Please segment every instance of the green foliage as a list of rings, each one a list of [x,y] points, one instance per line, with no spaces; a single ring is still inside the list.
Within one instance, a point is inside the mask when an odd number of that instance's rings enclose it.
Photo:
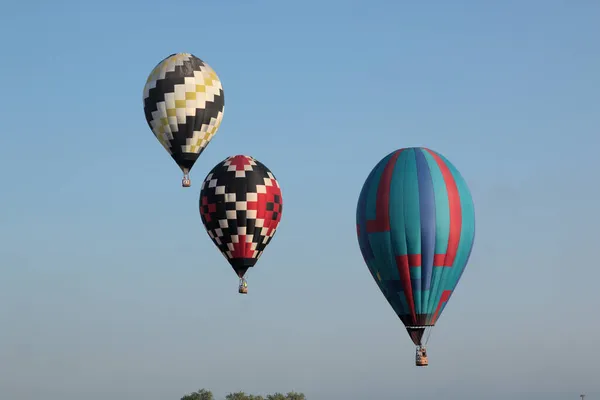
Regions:
[[[234,392],[236,393],[231,393],[226,396],[225,399],[226,400],[248,400],[249,397],[243,392]]]
[[[212,392],[205,389],[200,389],[199,391],[193,392],[182,397],[181,400],[214,400],[214,396],[213,396]]]
[[[280,393],[273,393],[275,394],[267,395],[266,400],[286,400],[286,396]]]
[[[305,396],[303,393],[293,392],[288,392],[285,397],[286,400],[306,400]]]
[[[236,392],[227,394],[224,400],[306,400],[304,393],[289,392],[285,395],[281,393],[268,394],[266,397],[259,395],[246,394],[245,392]],[[182,397],[181,400],[214,400],[214,397],[211,391],[204,389],[200,389],[199,391],[193,392]]]
[[[289,392],[285,395],[280,393],[275,393],[267,396],[265,400],[306,400],[305,395],[301,393],[293,392]]]

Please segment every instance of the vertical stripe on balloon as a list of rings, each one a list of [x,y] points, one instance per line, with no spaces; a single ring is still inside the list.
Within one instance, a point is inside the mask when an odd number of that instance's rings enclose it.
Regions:
[[[442,173],[448,194],[448,201],[450,213],[450,228],[447,251],[444,260],[443,266],[452,267],[458,248],[462,222],[460,199],[457,186],[453,176],[445,162],[440,157],[438,154],[428,149],[426,149],[435,159]]]
[[[405,208],[402,201],[405,191],[405,183],[403,179],[403,172],[406,167],[408,152],[403,152],[397,160],[393,173],[390,190],[390,196],[393,200],[390,205],[389,212],[390,221],[393,221],[390,227],[390,232],[395,259],[395,265],[398,272],[401,283],[402,293],[399,295],[404,298],[408,307],[408,310],[413,320],[416,320],[416,312],[414,300],[414,294],[410,276],[410,265],[408,255],[405,221]]]
[[[433,269],[431,281],[432,282],[428,297],[428,307],[426,311],[427,315],[432,315],[435,310],[442,289],[442,279],[444,271],[443,265],[448,244],[450,220],[450,212],[448,202],[448,196],[443,176],[436,161],[429,152],[422,150],[422,154],[427,162],[430,172],[434,195],[435,217],[436,231]]]
[[[408,255],[421,254],[421,239],[420,204],[415,153],[415,149],[407,149],[405,165],[402,174],[399,174],[404,181],[403,194],[398,200],[403,201],[404,215],[404,223],[406,234],[406,247]],[[420,265],[416,266],[410,266],[410,279],[412,288],[414,305],[417,314],[422,314],[421,303],[421,270]],[[417,324],[416,319],[413,323]]]
[[[421,288],[422,292],[421,299],[422,307],[419,314],[427,314],[428,310],[429,297],[434,260],[436,236],[436,225],[435,202],[432,178],[427,161],[421,149],[415,149],[420,207],[421,247]]]
[[[369,233],[390,231],[389,207],[390,199],[390,189],[395,163],[402,151],[403,150],[399,150],[394,152],[387,162],[381,176],[377,187],[376,210],[376,216],[375,220],[367,220],[367,230]]]
[[[452,268],[450,269],[448,278],[446,280],[445,289],[451,291],[446,304],[457,285],[465,269],[473,246],[475,229],[474,212],[472,197],[466,183],[457,169],[446,159],[441,154],[440,157],[445,163],[452,174],[456,183],[460,200],[461,216],[461,232],[458,247]],[[440,315],[444,307],[441,308]]]
[[[457,186],[454,177],[445,162],[437,152],[425,149],[434,159],[443,178],[443,182],[446,192],[446,202],[448,206],[449,216],[449,228],[446,252],[441,265],[443,267],[439,274],[441,275],[435,299],[440,298],[446,293],[449,296],[448,290],[454,286],[452,282],[454,270],[452,269],[458,248],[462,223],[462,215],[459,195]],[[434,323],[437,318],[435,313],[428,318],[428,323]]]

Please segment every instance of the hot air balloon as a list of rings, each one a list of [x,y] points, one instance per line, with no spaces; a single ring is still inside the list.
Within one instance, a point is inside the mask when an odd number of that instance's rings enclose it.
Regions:
[[[473,244],[475,231],[474,205],[467,185],[457,169],[441,154],[426,148],[417,147],[399,149],[389,154],[377,164],[366,179],[359,197],[356,216],[358,241],[364,259],[374,279],[387,300],[406,328],[411,339],[417,347],[416,366],[428,366],[428,358],[425,346],[431,329],[436,323],[455,289],[468,261]]]
[[[169,56],[163,60],[152,70],[145,84],[143,95],[144,111],[147,122],[156,137],[181,169],[184,175],[182,182],[182,187],[189,187],[191,183],[189,173],[197,159],[209,143],[221,124],[224,110],[224,94],[221,82],[212,68],[202,60],[189,53],[177,53]]]
[[[273,237],[281,218],[283,205],[281,191],[278,181],[267,167],[252,157],[243,155],[235,155],[227,158],[218,164],[209,172],[202,185],[199,204],[201,218],[209,236],[227,260],[239,278],[238,293],[247,294],[247,282],[244,277],[248,269],[254,266]]]

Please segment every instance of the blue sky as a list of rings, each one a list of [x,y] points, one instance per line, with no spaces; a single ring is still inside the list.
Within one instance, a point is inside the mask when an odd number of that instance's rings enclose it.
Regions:
[[[600,112],[600,3],[593,1],[343,1],[79,1],[6,3],[0,18],[2,95],[0,99],[0,180],[2,184],[0,230],[0,397],[13,400],[50,399],[170,400],[203,386],[220,395],[236,390],[261,393],[296,389],[312,400],[460,399],[481,396],[490,399],[575,399],[581,391],[600,396],[597,369],[600,347],[597,249],[600,187],[597,183]],[[355,205],[363,181],[378,160],[396,148],[425,145],[447,156],[469,182],[476,206],[477,235],[470,263],[430,340],[430,368],[414,368],[414,347],[364,265],[355,236]],[[200,182],[217,161],[241,152],[266,163],[281,183],[285,207],[278,233],[249,277],[250,296],[237,296],[235,275],[203,229],[197,207]],[[180,171],[149,130],[143,115],[142,90],[149,71],[164,57],[175,52],[191,52],[211,64],[224,84],[226,106],[222,127],[192,170],[192,189],[180,188]]]

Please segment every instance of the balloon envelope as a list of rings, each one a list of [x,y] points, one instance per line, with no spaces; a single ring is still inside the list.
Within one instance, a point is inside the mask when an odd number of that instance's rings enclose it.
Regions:
[[[160,62],[151,72],[145,85],[143,95],[144,111],[147,122],[155,136],[183,171],[187,174],[219,128],[224,113],[224,94],[221,82],[212,68],[202,60],[189,53],[177,53],[169,56]]]
[[[360,194],[356,213],[358,241],[364,259],[372,275],[388,302],[404,324],[414,343],[420,346],[426,328],[434,326],[451,296],[464,270],[470,255],[474,239],[475,221],[473,201],[465,181],[453,165],[442,155],[426,148],[403,148],[390,153],[375,166],[366,180]]]
[[[199,204],[201,219],[211,239],[228,261],[238,276],[242,278],[250,267],[254,266],[271,240],[281,219],[283,204],[280,186],[272,172],[264,165],[252,157],[243,155],[237,155],[228,158],[216,165],[207,176],[202,185]]]

